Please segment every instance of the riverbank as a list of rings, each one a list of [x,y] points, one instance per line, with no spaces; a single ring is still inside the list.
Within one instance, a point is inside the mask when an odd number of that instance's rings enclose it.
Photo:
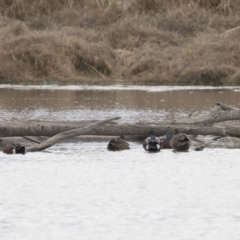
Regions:
[[[198,4],[191,0],[182,1],[178,0],[167,1],[147,0],[125,1],[112,1],[80,0],[72,1],[66,0],[61,2],[54,0],[35,1],[25,0],[21,2],[4,0],[0,4],[0,83],[55,84],[102,84],[129,83],[177,85],[240,85],[240,49],[239,45],[240,29],[240,3],[236,0],[225,1],[225,0],[198,1]]]

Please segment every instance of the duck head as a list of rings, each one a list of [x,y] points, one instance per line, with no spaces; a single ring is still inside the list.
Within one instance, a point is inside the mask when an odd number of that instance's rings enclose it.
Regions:
[[[174,132],[176,131],[174,130],[179,131],[176,129],[171,131],[168,131],[166,135],[166,140],[169,141],[170,141],[175,134],[177,134]]]
[[[20,145],[21,144],[6,144],[3,148],[3,153],[10,154],[24,154],[26,153],[26,149],[25,147]]]

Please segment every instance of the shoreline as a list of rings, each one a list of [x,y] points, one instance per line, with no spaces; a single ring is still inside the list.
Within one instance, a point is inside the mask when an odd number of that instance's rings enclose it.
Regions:
[[[9,80],[4,81],[0,81],[0,86],[3,85],[27,85],[25,86],[34,85],[41,85],[45,86],[52,85],[64,86],[73,85],[98,86],[123,85],[127,86],[131,85],[142,86],[193,86],[204,86],[219,87],[230,86],[235,87],[240,86],[238,82],[227,81],[223,82],[220,84],[212,83],[206,84],[197,83],[193,84],[192,81],[186,81],[182,82],[176,81],[169,81],[147,80],[131,80],[131,81],[123,79],[107,79],[103,80],[95,79],[88,79],[86,80],[15,80],[7,81]]]
[[[0,84],[0,90],[3,89],[25,90],[55,90],[78,91],[93,91],[91,90],[98,91],[137,91],[158,92],[177,91],[194,90],[229,90],[240,91],[240,86],[200,86],[186,85],[182,86],[176,85],[148,85],[138,84],[140,85],[132,84],[113,84],[105,85],[107,84],[102,85],[72,84],[65,85],[51,84],[46,85],[38,84],[33,85],[29,84],[30,85],[20,84]]]

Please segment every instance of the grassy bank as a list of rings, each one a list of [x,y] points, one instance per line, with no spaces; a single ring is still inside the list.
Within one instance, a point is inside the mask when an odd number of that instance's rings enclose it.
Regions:
[[[223,85],[240,85],[240,0],[234,0],[104,0],[1,0],[0,8],[0,83],[19,83],[23,82],[36,83],[49,82],[75,83],[90,82],[109,82],[113,83],[117,81],[168,84]]]

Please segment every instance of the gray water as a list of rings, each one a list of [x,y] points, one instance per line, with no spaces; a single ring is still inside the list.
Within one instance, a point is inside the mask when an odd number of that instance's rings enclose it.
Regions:
[[[123,152],[107,152],[107,141],[81,141],[77,143],[60,143],[43,152],[9,156],[0,152],[0,239],[35,240],[95,239],[108,240],[134,239],[138,240],[157,239],[219,239],[240,239],[240,175],[239,148],[210,147],[201,152],[190,151],[186,153],[175,153],[171,150],[164,150],[155,154],[146,153],[139,142],[130,142],[131,149]],[[89,88],[74,87],[67,89],[57,87],[45,88],[23,88],[7,86],[0,88],[0,104],[1,118],[5,120],[17,119],[74,120],[104,119],[110,116],[121,116],[123,122],[133,122],[141,120],[160,120],[183,117],[192,112],[193,116],[206,113],[218,101],[239,107],[239,97],[240,93],[238,89],[187,89],[170,91],[166,89],[146,87],[139,89],[134,87],[126,89],[121,87]]]

